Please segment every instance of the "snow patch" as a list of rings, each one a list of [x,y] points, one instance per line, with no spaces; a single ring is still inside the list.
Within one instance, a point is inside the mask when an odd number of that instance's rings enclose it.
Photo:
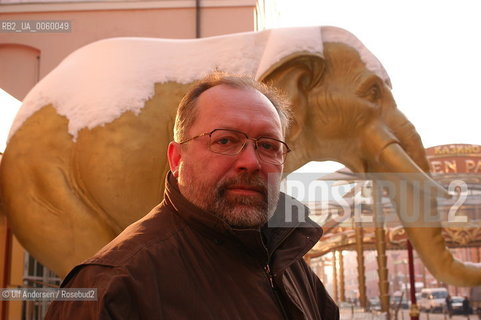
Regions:
[[[362,60],[365,64],[367,69],[374,73],[379,77],[392,89],[391,82],[387,73],[382,65],[378,59],[363,45],[361,41],[352,34],[346,31],[336,27],[322,27],[322,36],[323,42],[338,42],[346,44],[357,50]]]

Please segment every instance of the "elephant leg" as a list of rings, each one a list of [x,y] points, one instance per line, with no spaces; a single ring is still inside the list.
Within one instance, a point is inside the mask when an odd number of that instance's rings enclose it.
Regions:
[[[58,115],[53,107],[47,106],[38,111],[26,121],[11,139],[4,154],[0,174],[0,187],[2,194],[3,209],[16,236],[24,247],[41,262],[60,276],[65,276],[72,266],[79,263],[93,254],[116,235],[113,225],[104,212],[100,212],[84,201],[81,191],[72,179],[71,160],[73,141],[67,130],[67,119]]]
[[[114,230],[119,233],[126,227],[146,214],[163,199],[164,178],[169,168],[166,157],[167,147],[173,137],[173,125],[175,118],[177,106],[187,86],[171,82],[155,85],[155,94],[138,113],[126,112],[114,120],[102,126],[97,126],[91,129],[82,129],[79,133],[72,154],[72,173],[75,177],[75,181],[83,193],[85,200],[90,202],[92,207],[97,207],[102,212],[107,212],[113,221]]]

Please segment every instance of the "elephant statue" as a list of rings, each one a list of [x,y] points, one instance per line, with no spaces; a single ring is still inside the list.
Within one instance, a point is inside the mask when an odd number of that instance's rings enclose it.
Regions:
[[[193,40],[173,40],[138,38],[117,38],[98,41],[75,51],[35,86],[27,96],[13,124],[0,169],[0,192],[2,208],[16,236],[26,249],[40,261],[62,277],[75,265],[92,255],[130,224],[141,217],[162,200],[164,179],[169,167],[166,158],[167,145],[173,138],[173,126],[177,105],[190,84],[214,70],[246,74],[277,87],[287,95],[293,106],[294,122],[287,135],[287,143],[295,149],[288,156],[284,172],[291,172],[310,161],[335,160],[360,173],[381,172],[390,180],[390,173],[416,173],[435,187],[435,182],[427,175],[428,165],[421,140],[414,127],[397,108],[391,92],[390,79],[380,63],[352,33],[334,27],[307,27],[268,30]],[[440,281],[460,286],[481,285],[481,267],[455,260],[446,247],[439,226],[421,227],[405,224],[408,237],[429,270]]]

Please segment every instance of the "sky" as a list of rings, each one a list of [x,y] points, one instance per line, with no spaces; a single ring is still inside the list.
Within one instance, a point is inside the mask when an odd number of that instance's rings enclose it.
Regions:
[[[287,27],[316,25],[340,27],[353,33],[381,62],[389,74],[393,87],[392,92],[399,108],[415,126],[423,141],[425,147],[454,143],[481,144],[481,16],[478,0],[437,0],[399,1],[377,0],[278,0],[278,9],[267,23],[267,27]],[[311,164],[304,167],[305,172],[320,166]],[[328,166],[325,172],[329,172],[341,165]]]

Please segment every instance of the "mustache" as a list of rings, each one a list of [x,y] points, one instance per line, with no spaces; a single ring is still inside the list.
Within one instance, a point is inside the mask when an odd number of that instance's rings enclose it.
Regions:
[[[219,183],[218,188],[218,192],[220,196],[223,196],[227,190],[230,186],[241,185],[252,188],[261,193],[267,198],[268,193],[267,182],[262,179],[259,175],[253,175],[244,173],[238,176],[230,178],[227,178]]]

